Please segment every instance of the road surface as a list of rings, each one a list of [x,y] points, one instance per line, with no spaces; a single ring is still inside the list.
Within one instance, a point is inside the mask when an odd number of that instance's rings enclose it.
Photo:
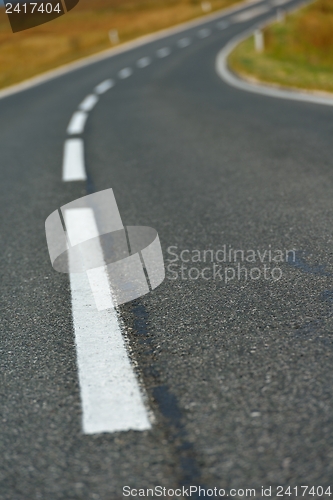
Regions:
[[[0,100],[1,216],[1,466],[1,500],[121,500],[124,486],[135,489],[159,486],[174,489],[192,486],[225,489],[225,497],[233,498],[233,489],[256,488],[256,498],[262,498],[261,487],[272,488],[272,499],[277,495],[276,487],[329,486],[333,476],[332,430],[333,362],[332,205],[333,179],[332,108],[311,103],[295,102],[248,93],[226,85],[215,72],[215,56],[232,37],[275,14],[277,7],[267,0],[210,20],[70,72]],[[158,230],[167,268],[165,282],[150,294],[120,307],[124,331],[152,424],[151,430],[84,434],[81,427],[81,406],[72,316],[70,278],[52,270],[45,241],[44,222],[48,215],[66,202],[112,187],[125,225],[148,225]],[[63,181],[63,145],[71,136],[84,140],[84,166],[87,180]],[[80,134],[67,133],[68,124],[81,103],[103,81],[113,85],[92,105]]]

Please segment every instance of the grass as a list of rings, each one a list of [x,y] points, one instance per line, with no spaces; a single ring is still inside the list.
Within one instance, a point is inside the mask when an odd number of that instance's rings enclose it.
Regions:
[[[255,50],[253,37],[242,42],[229,57],[229,65],[233,71],[245,77],[249,77],[261,81],[277,84],[282,86],[326,92],[333,92],[333,0],[316,0],[314,3],[288,16],[283,22],[277,22],[264,30],[265,50],[259,54]]]
[[[3,8],[0,8],[0,88],[8,86],[64,64],[111,47],[108,35],[109,30],[117,28],[121,43],[135,38],[203,15],[200,0],[81,0],[77,7],[64,16],[38,27],[13,34],[10,29],[9,22]],[[212,11],[224,8],[236,3],[241,0],[211,0]]]

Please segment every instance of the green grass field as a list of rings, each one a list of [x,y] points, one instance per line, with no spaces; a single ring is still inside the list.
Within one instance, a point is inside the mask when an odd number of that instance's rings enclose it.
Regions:
[[[233,71],[243,76],[284,86],[328,92],[333,92],[333,0],[316,0],[314,3],[286,17],[285,21],[277,22],[264,30],[265,50],[259,54],[255,50],[253,37],[246,40],[237,47],[229,57],[229,65]]]

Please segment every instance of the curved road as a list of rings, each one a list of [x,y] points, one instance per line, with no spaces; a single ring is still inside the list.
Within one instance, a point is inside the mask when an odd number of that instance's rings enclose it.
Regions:
[[[256,498],[262,498],[261,487],[272,487],[272,499],[276,496],[276,487],[329,486],[333,476],[332,434],[333,358],[332,229],[331,225],[333,178],[332,108],[321,105],[270,98],[228,87],[215,73],[215,58],[220,49],[233,37],[276,12],[276,6],[267,0],[198,24],[76,70],[0,100],[1,200],[1,393],[1,500],[51,499],[118,500],[124,497],[121,488],[180,487],[198,486],[222,489],[256,488]],[[147,407],[155,419],[151,430],[84,435],[81,430],[81,409],[68,277],[52,271],[45,242],[44,221],[56,208],[83,195],[112,187],[125,225],[148,225],[158,230],[168,268],[165,281],[156,291],[121,307],[121,315],[142,388],[147,396]],[[115,86],[104,92],[89,113],[83,132],[72,136],[84,140],[87,181],[62,181],[63,146],[70,136],[66,131],[73,113],[98,84],[111,78]],[[237,262],[228,262],[229,252],[233,260],[234,250],[239,250]],[[194,491],[191,498],[205,498]],[[242,12],[258,9],[247,16]]]

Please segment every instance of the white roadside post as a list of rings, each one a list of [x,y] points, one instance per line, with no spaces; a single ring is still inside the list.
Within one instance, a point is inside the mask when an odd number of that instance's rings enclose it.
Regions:
[[[209,1],[205,1],[201,3],[201,7],[203,12],[207,12],[211,11],[212,7],[210,2]]]
[[[109,31],[109,38],[112,45],[115,45],[119,43],[119,37],[118,30],[114,29],[113,29]]]
[[[255,48],[256,52],[258,52],[260,53],[264,51],[264,38],[262,30],[258,29],[256,29],[254,33]]]
[[[277,9],[277,22],[279,22],[283,23],[285,20],[285,11],[281,9]]]

